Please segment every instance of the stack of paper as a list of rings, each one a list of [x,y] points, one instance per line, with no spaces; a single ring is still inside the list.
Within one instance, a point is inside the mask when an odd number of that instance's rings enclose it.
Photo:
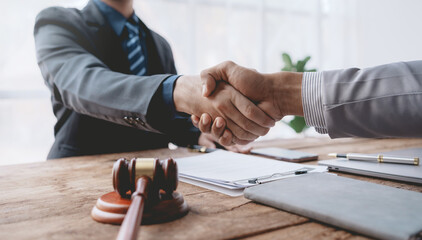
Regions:
[[[276,180],[283,178],[295,176],[311,172],[325,172],[327,168],[321,166],[305,165],[280,161],[254,156],[230,152],[222,150],[218,150],[211,153],[203,154],[192,157],[180,158],[176,159],[178,165],[180,180],[191,184],[203,187],[229,195],[234,196],[242,195],[244,188],[258,184]]]

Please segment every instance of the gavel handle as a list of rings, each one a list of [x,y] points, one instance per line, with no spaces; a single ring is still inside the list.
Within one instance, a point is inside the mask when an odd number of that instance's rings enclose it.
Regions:
[[[149,177],[142,177],[137,180],[136,187],[136,191],[132,195],[132,201],[121,226],[116,240],[136,240],[141,222],[143,213],[144,205],[148,191],[148,187],[151,181]]]

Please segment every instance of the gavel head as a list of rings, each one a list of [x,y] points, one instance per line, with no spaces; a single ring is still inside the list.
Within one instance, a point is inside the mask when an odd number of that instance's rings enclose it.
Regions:
[[[171,195],[177,187],[178,181],[178,171],[176,162],[171,158],[163,161],[153,158],[134,158],[130,160],[126,160],[125,158],[120,158],[114,164],[112,174],[113,182],[113,186],[116,192],[117,192],[123,197],[127,197],[129,190],[132,194],[136,189],[136,183],[139,178],[145,176],[151,178],[152,182],[151,191],[154,194],[158,195],[161,188],[167,195]]]

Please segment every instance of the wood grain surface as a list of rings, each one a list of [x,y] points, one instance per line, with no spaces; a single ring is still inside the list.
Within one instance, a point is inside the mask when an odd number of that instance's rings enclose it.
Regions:
[[[98,223],[90,218],[90,211],[102,194],[113,191],[111,172],[113,161],[124,156],[129,159],[133,157],[156,157],[162,159],[196,155],[183,147],[176,150],[160,149],[139,152],[77,157],[55,160],[39,163],[6,166],[0,167],[0,239],[116,239],[119,226]],[[254,203],[242,197],[231,197],[205,189],[184,183],[180,183],[177,191],[182,193],[190,208],[188,215],[181,219],[168,223],[144,226],[139,233],[138,239],[226,239],[238,238],[254,239],[368,239],[365,237],[326,225],[297,215]],[[347,139],[331,140],[327,138],[307,138],[301,139],[279,140],[255,143],[255,147],[281,147],[319,154],[320,159],[327,159],[326,154],[330,152],[359,152],[372,153],[414,147],[422,147],[422,139],[386,139],[380,140],[358,139]],[[422,192],[422,185],[411,184],[348,174],[339,175],[419,192]]]

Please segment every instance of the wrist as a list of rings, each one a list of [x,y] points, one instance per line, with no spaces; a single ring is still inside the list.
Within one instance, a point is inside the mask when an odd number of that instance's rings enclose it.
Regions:
[[[174,89],[173,94],[173,100],[176,112],[183,112],[189,114],[194,114],[194,107],[196,101],[192,99],[198,99],[194,96],[201,96],[201,88],[199,79],[195,76],[181,76],[176,80]]]
[[[288,115],[292,115],[303,116],[302,95],[302,90],[301,92],[302,85],[302,81],[303,73],[289,72],[279,72],[272,74],[267,74],[267,78],[271,81],[273,86],[273,90],[272,95],[273,95],[274,107],[281,113],[282,117]]]

